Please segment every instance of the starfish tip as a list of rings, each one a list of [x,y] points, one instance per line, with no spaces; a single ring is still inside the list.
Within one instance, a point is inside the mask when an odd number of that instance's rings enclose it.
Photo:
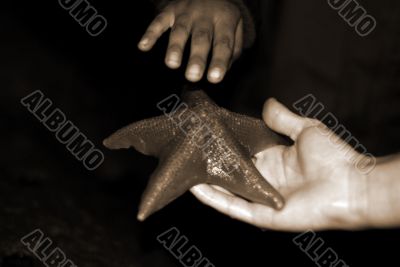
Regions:
[[[102,141],[104,142],[102,142],[105,147],[110,148],[110,142],[108,138],[107,138]]]
[[[103,141],[104,146],[110,149],[133,148],[146,155],[156,156],[160,159],[159,165],[152,175],[141,200],[137,220],[143,221],[157,211],[161,209],[195,185],[204,182],[218,185],[250,201],[270,206],[276,210],[281,210],[284,206],[284,199],[265,179],[257,170],[251,160],[251,156],[273,145],[281,145],[286,143],[282,138],[267,128],[264,122],[260,120],[231,112],[219,107],[201,90],[185,91],[183,101],[176,109],[171,117],[162,115],[158,117],[133,123],[117,131]],[[240,165],[239,172],[230,172]],[[229,173],[225,172],[225,168],[229,169]]]
[[[278,210],[282,210],[285,205],[284,202],[280,201],[276,203],[276,209]]]
[[[285,200],[281,197],[279,193],[277,193],[278,197],[275,197],[272,199],[274,208],[279,211],[283,209],[285,205]]]
[[[117,137],[113,135],[103,140],[103,144],[106,148],[110,149],[114,149],[129,148],[130,144],[125,140],[121,138],[115,138]]]

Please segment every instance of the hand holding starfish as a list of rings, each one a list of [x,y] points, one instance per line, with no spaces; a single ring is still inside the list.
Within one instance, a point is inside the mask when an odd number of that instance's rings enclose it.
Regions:
[[[208,185],[199,185],[190,189],[195,196],[204,203],[232,217],[263,228],[288,231],[301,231],[309,229],[319,230],[324,229],[354,229],[368,227],[383,227],[399,225],[400,221],[400,180],[395,177],[400,164],[400,157],[378,159],[377,166],[368,174],[364,174],[348,158],[360,157],[363,161],[368,159],[364,158],[326,128],[321,122],[296,115],[274,99],[270,99],[265,103],[263,115],[264,120],[269,127],[277,132],[289,136],[295,143],[291,146],[278,145],[269,148],[255,155],[255,164],[260,172],[286,198],[286,207],[282,210],[275,210],[264,205],[249,202],[218,188]]]

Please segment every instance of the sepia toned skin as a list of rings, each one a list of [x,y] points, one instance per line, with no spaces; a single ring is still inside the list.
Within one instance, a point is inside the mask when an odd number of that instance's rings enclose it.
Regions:
[[[360,229],[372,227],[398,227],[400,223],[400,181],[399,177],[400,163],[400,154],[377,159],[376,166],[367,174],[363,173],[351,162],[345,156],[345,152],[360,156],[339,138],[334,139],[335,144],[328,137],[331,133],[321,122],[296,115],[274,99],[270,99],[264,104],[263,118],[268,127],[291,138],[295,143],[291,146],[277,146],[271,147],[255,155],[255,164],[261,174],[268,178],[269,182],[282,194],[286,201],[285,209],[278,211],[264,205],[250,202],[231,194],[225,190],[208,185],[201,185],[193,187],[191,191],[199,200],[225,214],[237,219],[254,225],[263,228],[286,231],[303,231],[309,229],[317,230],[328,229]],[[348,146],[346,150],[337,148]]]
[[[352,163],[346,160],[338,149],[328,142],[328,137],[320,134],[322,124],[317,121],[306,120],[290,112],[273,99],[266,103],[263,115],[268,126],[274,130],[291,137],[296,143],[291,147],[281,146],[268,149],[255,155],[255,164],[258,169],[287,200],[286,207],[280,212],[259,204],[255,204],[234,196],[222,188],[208,185],[198,185],[191,190],[199,200],[230,216],[263,228],[290,231],[300,231],[308,229],[357,229],[369,227],[391,227],[400,225],[400,179],[398,179],[400,167],[400,155],[395,155],[377,159],[377,166],[368,174],[361,174]],[[221,82],[233,61],[241,54],[243,47],[243,16],[237,6],[226,0],[178,0],[169,4],[150,25],[138,45],[142,51],[150,51],[161,35],[171,28],[170,38],[165,60],[168,67],[175,69],[182,65],[182,51],[191,37],[190,57],[186,70],[186,78],[193,82],[199,81],[206,72],[208,80],[212,83]],[[207,58],[210,54],[212,60],[207,69]]]
[[[207,78],[210,83],[218,83],[222,81],[231,65],[233,61],[239,57],[243,48],[243,19],[239,8],[232,2],[225,0],[177,0],[170,3],[153,21],[149,26],[139,43],[138,48],[143,51],[150,51],[162,34],[171,29],[165,60],[166,65],[172,69],[178,69],[182,64],[182,55],[185,47],[191,37],[190,57],[187,66],[185,75],[188,80],[194,82],[201,80],[205,72],[207,72]],[[210,53],[212,56],[211,61],[207,69],[207,59]]]

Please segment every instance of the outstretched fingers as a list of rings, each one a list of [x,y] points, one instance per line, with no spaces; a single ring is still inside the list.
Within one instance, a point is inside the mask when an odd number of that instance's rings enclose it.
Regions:
[[[164,33],[173,25],[174,21],[174,15],[173,13],[168,11],[163,11],[165,12],[160,13],[152,22],[147,29],[145,33],[141,39],[138,45],[138,48],[143,51],[147,51],[151,50],[157,41],[161,36]]]
[[[235,42],[235,35],[236,27],[232,28],[229,24],[223,23],[219,23],[215,25],[215,31],[213,45],[213,49],[212,58],[209,69],[208,76],[208,80],[212,83],[218,83],[222,81],[230,65],[232,59]]]
[[[186,77],[189,81],[196,82],[200,80],[203,76],[206,66],[209,52],[210,52],[211,45],[213,34],[213,26],[211,22],[205,19],[202,19],[194,23],[192,31],[192,35],[191,52],[187,70],[186,71]]]
[[[183,52],[191,31],[192,23],[190,16],[186,14],[182,14],[177,16],[171,30],[168,47],[166,55],[165,62],[167,66],[173,69],[179,68],[182,62]]]

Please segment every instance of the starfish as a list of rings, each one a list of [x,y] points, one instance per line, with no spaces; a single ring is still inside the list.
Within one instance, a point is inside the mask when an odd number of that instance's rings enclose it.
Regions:
[[[286,140],[268,128],[262,120],[231,112],[218,106],[201,90],[188,90],[183,93],[182,102],[177,95],[172,95],[156,105],[164,112],[164,115],[136,122],[129,125],[119,130],[103,141],[104,145],[111,149],[119,149],[132,147],[143,154],[158,157],[159,161],[158,167],[154,171],[142,196],[137,217],[141,222],[153,213],[161,209],[195,185],[205,183],[222,187],[232,193],[254,202],[270,206],[276,209],[281,209],[284,204],[283,198],[265,179],[256,168],[252,161],[252,156],[269,147],[277,145],[286,144]]]

